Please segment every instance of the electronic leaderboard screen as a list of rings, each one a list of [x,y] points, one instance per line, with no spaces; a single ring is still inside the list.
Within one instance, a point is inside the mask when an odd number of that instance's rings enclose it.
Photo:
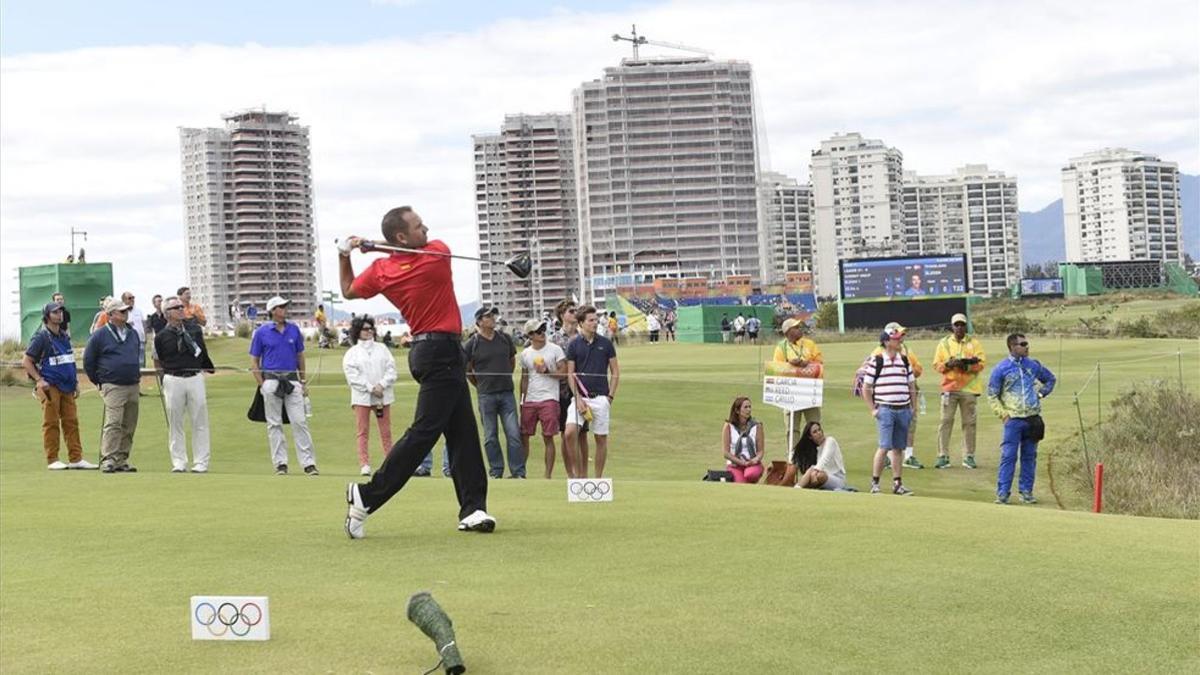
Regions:
[[[970,291],[965,255],[940,255],[935,256],[846,260],[840,261],[841,277],[841,297],[843,302],[863,302],[924,300],[968,295]]]

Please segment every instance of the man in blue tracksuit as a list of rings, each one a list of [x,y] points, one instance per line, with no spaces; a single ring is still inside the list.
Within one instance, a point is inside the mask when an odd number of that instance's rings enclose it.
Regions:
[[[1014,333],[1007,337],[1008,357],[998,364],[992,372],[987,389],[987,395],[990,406],[1004,423],[997,486],[996,504],[1008,504],[1015,466],[1019,453],[1021,469],[1018,487],[1021,501],[1027,504],[1037,503],[1032,493],[1035,478],[1037,445],[1044,435],[1044,424],[1041,417],[1041,400],[1051,393],[1056,383],[1056,377],[1038,361],[1029,357],[1029,342],[1024,334]]]

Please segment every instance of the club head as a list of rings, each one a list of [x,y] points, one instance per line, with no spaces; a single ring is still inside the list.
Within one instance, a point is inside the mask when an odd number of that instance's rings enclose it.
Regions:
[[[521,253],[511,258],[505,262],[505,266],[514,274],[523,280],[528,277],[532,270],[532,261],[530,257],[527,253]]]

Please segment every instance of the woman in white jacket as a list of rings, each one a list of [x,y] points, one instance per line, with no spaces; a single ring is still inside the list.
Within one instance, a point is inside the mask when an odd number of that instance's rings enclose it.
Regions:
[[[385,458],[392,445],[392,437],[390,425],[390,407],[394,400],[393,385],[398,377],[393,356],[388,348],[375,340],[375,322],[370,316],[355,317],[351,324],[350,337],[352,346],[343,357],[343,370],[351,391],[351,405],[356,417],[357,447],[362,476],[371,475],[368,451],[370,415],[373,411],[376,418]]]

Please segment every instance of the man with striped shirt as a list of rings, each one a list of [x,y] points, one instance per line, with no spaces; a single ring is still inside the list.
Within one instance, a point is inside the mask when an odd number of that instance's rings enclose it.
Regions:
[[[868,364],[863,381],[865,399],[877,424],[879,445],[873,459],[871,493],[880,493],[879,481],[885,455],[890,455],[893,478],[893,493],[901,496],[912,494],[901,482],[903,453],[915,411],[916,395],[915,377],[907,357],[900,352],[906,328],[893,323],[879,336],[885,352],[873,357]]]

